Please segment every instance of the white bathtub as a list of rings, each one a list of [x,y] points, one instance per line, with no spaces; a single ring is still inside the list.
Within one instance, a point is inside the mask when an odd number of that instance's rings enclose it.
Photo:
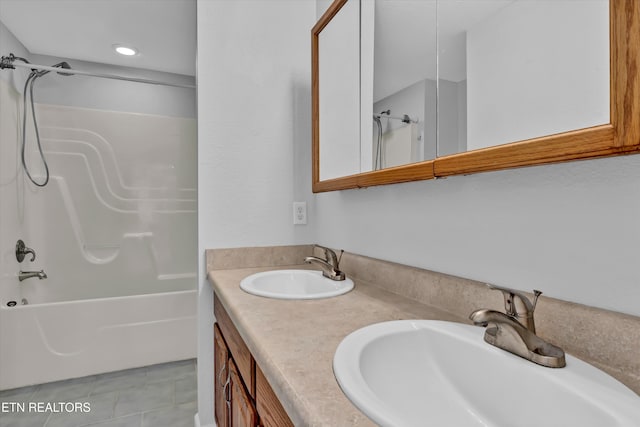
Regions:
[[[196,314],[197,290],[61,302],[0,307],[0,390],[166,362],[194,358],[196,354]]]

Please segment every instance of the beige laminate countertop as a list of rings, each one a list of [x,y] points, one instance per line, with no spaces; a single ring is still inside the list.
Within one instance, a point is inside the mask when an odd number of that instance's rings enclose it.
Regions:
[[[296,426],[370,426],[374,424],[351,403],[341,390],[333,375],[332,364],[334,352],[342,339],[350,333],[364,326],[385,321],[403,319],[436,319],[465,322],[465,320],[441,310],[383,290],[363,281],[355,280],[355,289],[345,295],[319,300],[283,300],[260,297],[246,293],[239,288],[240,281],[248,275],[262,271],[291,268],[309,269],[307,264],[275,268],[252,268],[210,271],[208,275],[217,297],[225,308],[273,389]]]

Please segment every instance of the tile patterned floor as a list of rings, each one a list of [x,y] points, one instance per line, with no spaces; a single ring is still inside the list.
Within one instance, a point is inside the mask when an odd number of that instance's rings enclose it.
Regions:
[[[197,410],[196,393],[196,360],[187,360],[103,374],[4,391],[0,391],[0,427],[79,427],[83,426],[102,427],[193,427],[195,414]],[[58,406],[45,407],[47,403]],[[65,407],[60,406],[59,402],[64,402]]]

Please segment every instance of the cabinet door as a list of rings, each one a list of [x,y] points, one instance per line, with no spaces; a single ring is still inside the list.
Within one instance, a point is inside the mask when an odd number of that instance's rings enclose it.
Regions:
[[[214,311],[220,331],[228,347],[230,354],[234,361],[252,399],[255,399],[254,361],[249,349],[247,347],[228,314],[220,302],[220,298],[214,298]]]
[[[256,406],[260,417],[261,425],[265,427],[294,427],[294,425],[266,379],[260,367],[256,365]]]
[[[229,386],[231,390],[231,412],[230,417],[231,423],[231,427],[256,427],[258,422],[258,416],[249,394],[246,390],[241,377],[235,364],[233,359],[229,359]]]
[[[227,399],[229,375],[228,363],[230,359],[228,349],[217,324],[214,324],[214,370],[215,376],[214,381],[215,403],[215,418],[218,427],[229,427],[229,416],[227,406]]]

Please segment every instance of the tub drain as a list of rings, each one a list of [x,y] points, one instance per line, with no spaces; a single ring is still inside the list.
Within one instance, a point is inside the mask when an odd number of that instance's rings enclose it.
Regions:
[[[17,302],[15,301],[9,301],[7,304],[8,307],[13,307],[17,305]]]

